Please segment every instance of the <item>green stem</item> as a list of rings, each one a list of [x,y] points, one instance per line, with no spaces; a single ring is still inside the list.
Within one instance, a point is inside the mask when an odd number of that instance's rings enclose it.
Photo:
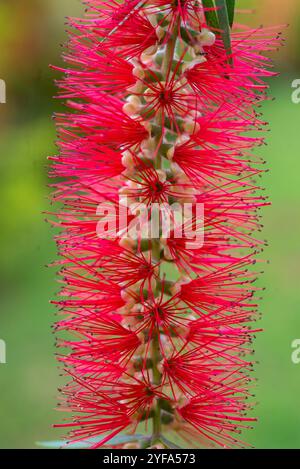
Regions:
[[[170,38],[166,46],[166,50],[162,65],[162,69],[161,70],[163,77],[167,78],[167,73],[169,72],[170,73],[171,68],[174,57],[176,43],[178,32],[180,21],[179,17],[176,23],[175,23],[173,31],[170,34]]]
[[[180,19],[179,17],[173,29],[170,33],[170,38],[167,44],[164,58],[162,64],[161,69],[163,80],[166,81],[168,73],[171,73],[171,68],[174,56],[178,31],[180,24]],[[153,384],[157,386],[161,385],[161,374],[158,368],[158,365],[161,359],[159,337],[159,329],[155,328],[153,332],[152,347],[152,356]],[[153,425],[152,444],[155,444],[159,439],[161,431],[161,410],[159,401],[157,400],[154,410],[153,417]],[[152,250],[153,260],[160,261],[160,240],[158,239],[152,241]],[[162,166],[162,156],[158,151],[155,167],[160,170]],[[161,126],[161,133],[157,140],[162,143],[163,133],[161,114],[157,120],[157,124]],[[157,289],[157,293],[159,294],[159,289]]]
[[[159,330],[155,330],[152,343],[152,351],[153,373],[153,385],[160,385],[161,381],[161,375],[157,367],[160,360]],[[154,444],[159,438],[161,431],[161,409],[158,400],[154,408],[153,421],[153,428],[152,443]]]

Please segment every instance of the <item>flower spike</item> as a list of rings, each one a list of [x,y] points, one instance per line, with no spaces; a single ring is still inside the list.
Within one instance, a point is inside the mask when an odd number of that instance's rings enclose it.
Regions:
[[[61,316],[54,328],[59,337],[57,358],[69,382],[61,391],[61,410],[70,412],[70,418],[57,425],[69,430],[69,443],[93,440],[93,449],[104,446],[165,448],[172,435],[181,446],[239,448],[247,446],[239,434],[252,426],[256,419],[247,415],[252,405],[253,340],[259,331],[253,324],[258,317],[258,304],[261,291],[255,284],[262,262],[257,258],[265,243],[258,236],[261,226],[260,210],[269,204],[257,181],[264,170],[264,161],[254,155],[255,148],[263,144],[266,125],[259,112],[259,105],[268,98],[266,79],[275,75],[271,61],[264,54],[277,49],[283,41],[275,28],[253,29],[233,22],[235,2],[195,0],[86,0],[87,10],[84,19],[69,19],[69,44],[63,56],[65,67],[52,67],[65,75],[57,81],[58,97],[66,102],[66,111],[56,115],[59,154],[50,158],[53,201],[60,203],[53,225],[61,229],[56,238],[60,259],[56,264],[61,268],[58,278],[62,288],[55,302]],[[118,434],[133,436],[142,425],[149,436],[128,445],[118,442]]]

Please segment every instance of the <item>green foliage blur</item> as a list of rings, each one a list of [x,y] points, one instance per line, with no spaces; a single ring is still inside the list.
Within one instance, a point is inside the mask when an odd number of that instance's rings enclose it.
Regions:
[[[34,448],[36,441],[57,439],[60,432],[51,428],[52,423],[61,421],[63,415],[54,411],[60,379],[55,360],[54,338],[49,327],[55,320],[55,309],[48,303],[57,290],[54,269],[43,267],[55,258],[55,248],[50,225],[45,223],[43,212],[50,210],[48,199],[47,156],[55,153],[55,132],[51,118],[52,113],[60,109],[60,104],[52,98],[55,93],[53,82],[55,74],[48,69],[48,63],[59,64],[60,44],[66,40],[65,27],[65,16],[78,16],[83,10],[79,0],[0,0],[0,79],[5,79],[7,86],[7,104],[0,104],[0,198],[1,202],[0,259],[1,295],[0,338],[7,342],[7,364],[0,364],[1,399],[0,404],[0,448]],[[242,9],[257,7],[252,24],[292,23],[287,33],[287,47],[276,57],[276,66],[283,74],[272,81],[272,93],[277,100],[264,105],[264,117],[270,121],[271,132],[268,136],[268,145],[260,150],[271,170],[263,179],[274,206],[263,211],[265,228],[262,236],[270,241],[265,255],[272,263],[261,267],[265,272],[259,283],[267,287],[261,307],[263,319],[259,325],[265,330],[256,341],[256,358],[259,362],[255,372],[258,382],[256,393],[258,405],[254,410],[260,421],[244,438],[258,448],[300,448],[300,408],[298,400],[300,383],[300,365],[291,363],[292,340],[300,337],[300,310],[299,287],[300,251],[299,247],[300,229],[299,211],[300,197],[300,151],[299,128],[300,106],[291,102],[291,82],[300,76],[300,64],[297,52],[300,41],[300,9],[298,0],[285,0],[283,9],[279,0],[237,0],[238,7]]]

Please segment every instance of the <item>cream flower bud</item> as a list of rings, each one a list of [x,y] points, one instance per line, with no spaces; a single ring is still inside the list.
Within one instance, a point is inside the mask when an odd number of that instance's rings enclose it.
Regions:
[[[128,169],[133,169],[135,166],[135,164],[133,156],[131,152],[127,151],[126,150],[123,154],[121,161],[123,166]]]
[[[144,98],[146,102],[150,102],[154,99],[154,95],[153,91],[149,88],[147,88],[144,93]]]
[[[124,104],[122,109],[124,113],[128,116],[133,116],[137,114],[137,108],[136,110],[135,106],[130,103],[125,103],[127,104]]]
[[[180,293],[182,285],[190,283],[191,279],[188,277],[184,275],[182,275],[178,281],[170,288],[171,293],[174,295],[178,293]]]
[[[188,134],[191,135],[198,132],[200,130],[200,126],[197,122],[188,120],[184,122],[183,127],[184,131]]]
[[[170,148],[169,149],[166,154],[167,158],[167,159],[171,161],[173,159],[175,150],[175,147],[174,146]]]
[[[151,14],[147,15],[147,17],[153,27],[156,27],[157,25],[157,15],[155,14]]]
[[[127,186],[132,189],[136,189],[140,187],[141,187],[139,183],[138,183],[134,180],[129,180],[127,181],[126,182],[126,186]]]
[[[193,321],[197,320],[197,317],[192,314],[189,314],[187,317],[187,318],[189,321]]]
[[[157,25],[156,31],[156,35],[159,41],[161,41],[164,37],[166,33],[164,29],[162,27],[158,26]]]
[[[159,168],[156,172],[160,181],[161,182],[165,182],[167,178],[166,172],[164,170],[160,169]]]
[[[151,131],[151,123],[148,121],[144,121],[140,123],[142,124],[140,125],[143,125],[146,130],[150,133]]]
[[[186,134],[182,134],[181,136],[177,138],[175,142],[175,146],[178,146],[183,144],[189,141],[190,140],[190,136]]]
[[[173,171],[173,177],[177,184],[190,184],[190,181],[185,172],[175,163]]]
[[[172,161],[171,166],[171,168],[172,172],[176,174],[176,173],[180,172],[181,173],[182,171],[180,167],[177,163],[173,163]]]
[[[144,50],[143,53],[148,55],[152,55],[156,53],[158,48],[157,44],[155,44],[151,46]]]
[[[182,325],[178,325],[174,328],[177,335],[183,338],[187,338],[190,332],[190,327],[189,327],[185,325],[181,324]]]
[[[190,56],[194,59],[197,57],[195,48],[193,46],[189,46],[188,49],[188,51],[187,51]]]
[[[215,44],[216,38],[215,34],[211,31],[205,28],[203,28],[201,32],[197,37],[197,41],[203,46],[211,46]]]
[[[197,202],[197,198],[194,196],[184,196],[177,200],[181,203],[190,204],[195,204]],[[191,215],[187,213],[187,217],[189,218],[190,216]],[[186,208],[187,212],[189,211]]]
[[[139,444],[135,442],[129,442],[131,443],[127,443],[123,445],[123,449],[139,449]]]
[[[152,62],[155,60],[155,55],[157,51],[158,47],[158,45],[157,44],[147,48],[145,51],[143,51],[140,57],[141,61],[145,64],[149,64],[147,63]]]
[[[180,408],[185,406],[189,404],[190,402],[190,398],[185,395],[181,393],[178,400],[178,407]]]
[[[136,349],[135,354],[138,355],[142,355],[144,353],[145,349],[145,336],[143,332],[144,331],[141,331],[136,334],[138,338],[141,343],[141,345]]]
[[[141,210],[141,203],[139,202],[134,202],[129,204],[129,209],[131,214],[136,216],[140,214]]]
[[[121,187],[118,191],[119,195],[121,196],[125,196],[130,194],[130,189],[128,187],[125,186]]]
[[[181,285],[177,282],[172,286],[170,288],[170,292],[172,296],[174,296],[179,293],[180,293],[181,289]]]
[[[121,290],[121,297],[126,304],[125,308],[127,307],[131,309],[134,304],[136,303],[135,299],[134,292],[133,290],[125,289],[123,290]]]
[[[136,78],[143,79],[145,77],[145,73],[144,69],[140,66],[135,66],[132,71],[133,76],[138,77]]]
[[[134,240],[131,238],[124,237],[119,240],[119,246],[125,248],[123,249],[132,250],[135,248],[136,244],[135,240]]]
[[[155,138],[153,137],[147,139],[142,141],[141,145],[141,149],[144,150],[149,150],[154,151],[156,149],[157,143]]]
[[[190,62],[183,65],[182,70],[183,72],[189,70],[193,69],[195,66],[200,65],[208,61],[207,60],[204,56],[198,56],[197,58]]]
[[[131,93],[135,93],[140,94],[142,93],[144,88],[144,84],[139,80],[137,80],[135,84],[127,88],[127,91]]]
[[[126,102],[127,101],[123,106],[123,112],[129,116],[135,115],[139,112],[141,107],[141,103],[140,99],[136,96],[135,95],[131,95],[127,98]]]
[[[162,361],[160,361],[157,365],[157,369],[161,375],[162,373],[163,375],[164,370],[164,366]]]
[[[173,257],[169,247],[167,246],[165,246],[164,249],[164,257],[165,259],[170,261],[174,260],[174,257]]]
[[[134,95],[129,95],[131,96],[128,96],[126,100],[127,102],[132,104],[132,105],[136,106],[137,109],[140,108],[141,104],[141,101],[138,96]]]
[[[150,160],[154,160],[155,158],[155,153],[153,151],[149,150],[144,150],[143,152],[143,156],[148,159]]]

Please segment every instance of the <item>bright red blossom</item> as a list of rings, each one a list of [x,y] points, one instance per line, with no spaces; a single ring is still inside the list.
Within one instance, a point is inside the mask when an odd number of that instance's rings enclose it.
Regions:
[[[255,285],[257,256],[265,244],[255,234],[261,229],[260,209],[269,203],[255,179],[264,171],[263,161],[253,155],[252,150],[265,142],[260,134],[266,125],[255,107],[268,97],[264,79],[274,75],[270,60],[262,55],[279,47],[281,39],[273,28],[255,30],[235,24],[232,31],[232,54],[226,53],[220,31],[209,31],[201,2],[156,0],[140,1],[88,0],[86,19],[70,19],[70,40],[65,55],[65,76],[57,82],[60,98],[66,100],[68,112],[56,115],[59,154],[50,158],[53,200],[61,205],[54,225],[62,229],[56,240],[61,258],[59,280],[63,285],[57,303],[63,316],[54,328],[63,335],[57,346],[69,349],[69,353],[59,353],[57,358],[71,381],[62,391],[61,409],[71,411],[71,418],[58,426],[71,428],[69,436],[73,442],[94,438],[93,448],[110,444],[110,439],[122,432],[133,434],[139,424],[144,424],[147,432],[154,428],[147,444],[161,447],[161,434],[177,434],[183,445],[235,447],[246,446],[238,435],[256,420],[247,416],[251,400],[252,342],[257,330],[250,326],[257,317],[259,290]],[[203,204],[204,245],[191,247],[189,233],[176,238],[179,213],[169,211],[171,227],[166,239],[161,232],[149,239],[140,231],[135,239],[123,233],[122,214],[126,210],[127,223],[137,230],[136,222],[142,209],[147,211],[144,223],[149,222],[154,204],[185,206]],[[184,216],[191,230],[199,220],[191,208]],[[99,236],[99,222],[108,227],[106,237]]]

